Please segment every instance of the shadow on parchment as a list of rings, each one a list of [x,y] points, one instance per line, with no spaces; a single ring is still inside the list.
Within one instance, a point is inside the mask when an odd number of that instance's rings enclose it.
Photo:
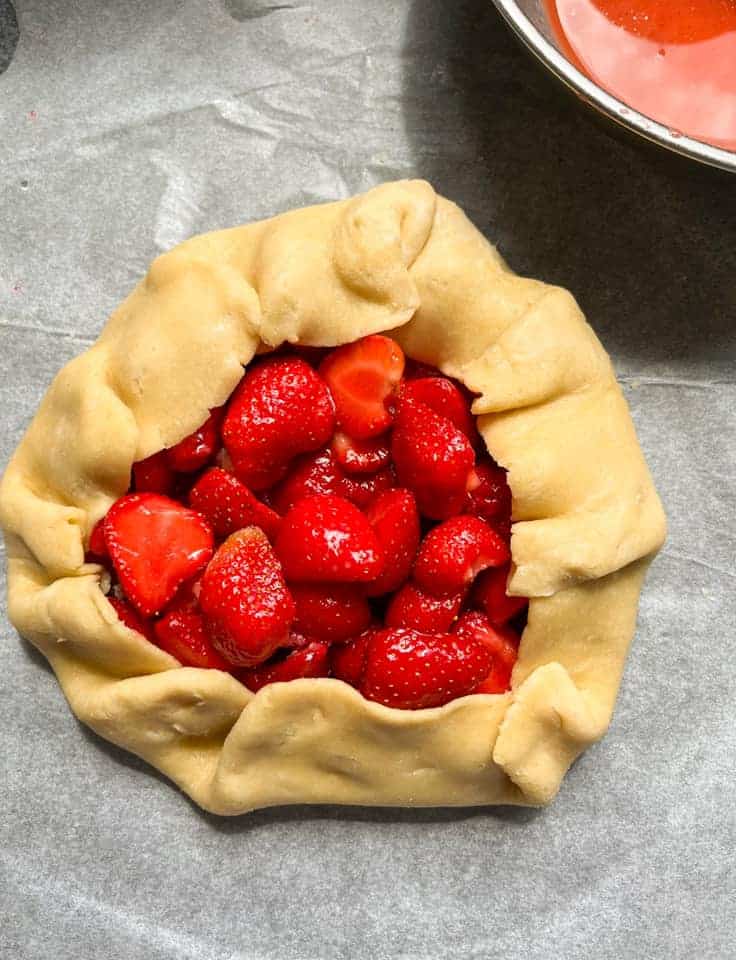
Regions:
[[[516,270],[570,288],[613,355],[651,362],[701,359],[710,367],[730,367],[736,356],[736,177],[666,160],[665,155],[609,136],[521,49],[488,0],[413,0],[404,41],[404,119],[417,170],[441,192],[458,202]]]

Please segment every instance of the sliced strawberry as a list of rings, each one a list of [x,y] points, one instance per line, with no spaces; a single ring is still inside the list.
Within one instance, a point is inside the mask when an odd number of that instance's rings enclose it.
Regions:
[[[486,615],[492,625],[499,626],[508,622],[528,606],[528,598],[517,596],[509,596],[506,591],[508,579],[510,572],[510,564],[494,569],[487,570],[479,576],[473,590],[473,601]]]
[[[445,634],[432,635],[405,629],[386,629],[375,634],[370,640],[360,686],[360,690],[367,699],[400,709],[419,709],[440,706],[456,698],[470,693],[488,673],[493,661],[493,656],[486,646],[473,637]]]
[[[399,346],[390,338],[379,335],[372,335],[337,348],[320,364],[320,372],[330,388],[335,404],[337,426],[354,439],[365,439],[379,435],[390,427],[393,419],[388,403],[403,374],[404,366],[404,356]]]
[[[511,490],[508,484],[506,470],[489,460],[485,460],[476,464],[469,488],[468,497],[467,512],[491,523],[497,527],[497,521],[511,520],[512,500]]]
[[[212,467],[200,476],[191,489],[188,498],[190,506],[204,516],[210,524],[217,538],[223,539],[238,530],[250,526],[260,527],[271,540],[275,537],[280,521],[278,514],[259,501],[251,491],[235,477],[219,467]]]
[[[385,617],[386,627],[409,628],[428,633],[442,633],[448,630],[458,615],[465,597],[465,592],[440,598],[426,592],[410,580],[392,596]]]
[[[297,455],[323,446],[332,435],[335,420],[333,403],[326,385],[317,373],[303,360],[293,357],[270,359],[248,370],[229,403],[222,430],[223,440],[238,478],[254,491],[270,487],[284,476],[290,460]]]
[[[494,627],[483,613],[467,612],[460,617],[453,631],[456,636],[482,643],[493,658],[486,676],[473,692],[478,693],[501,693],[509,689],[511,673],[518,654],[519,636],[508,627]]]
[[[348,490],[345,496],[361,509],[365,509],[379,493],[394,488],[396,484],[396,473],[391,465],[373,474],[360,477],[354,476],[348,478]]]
[[[106,565],[110,562],[104,535],[104,516],[94,524],[94,526],[90,534],[85,558],[87,562]]]
[[[477,574],[486,568],[505,564],[510,558],[510,549],[505,540],[485,522],[474,516],[462,515],[448,519],[432,529],[424,539],[419,549],[413,571],[413,576],[417,584],[425,590],[439,596],[457,593],[471,584]]]
[[[287,579],[305,582],[368,582],[381,573],[384,566],[384,556],[377,538],[367,519],[352,503],[340,497],[317,495],[300,500],[284,517],[276,541],[275,548]]]
[[[140,617],[130,604],[123,600],[109,595],[107,599],[110,605],[115,609],[118,619],[128,628],[140,634],[150,641],[154,643],[154,628],[151,622]]]
[[[220,445],[219,432],[225,409],[221,407],[212,410],[208,418],[201,427],[172,447],[165,451],[167,461],[172,470],[179,472],[194,472],[206,465],[215,455]]]
[[[185,666],[226,671],[231,669],[230,664],[221,656],[212,643],[206,630],[203,616],[194,604],[186,603],[174,607],[155,623],[155,643]]]
[[[320,678],[329,676],[329,644],[319,641],[312,641],[304,647],[292,650],[284,656],[280,656],[257,667],[238,671],[237,678],[254,693],[270,683],[283,682],[306,678]]]
[[[287,476],[269,493],[272,505],[280,514],[284,514],[300,500],[308,496],[319,494],[331,494],[348,498],[352,489],[352,485],[329,447],[316,453],[307,454],[294,461]]]
[[[333,646],[330,650],[330,663],[332,676],[353,686],[357,686],[361,678],[367,654],[369,640],[380,629],[374,626],[369,628],[358,636],[346,643]]]
[[[138,612],[147,617],[160,613],[173,597],[181,584],[195,576],[211,560],[213,549],[213,533],[206,521],[199,514],[164,496],[153,493],[133,493],[122,497],[112,505],[105,518],[104,535],[109,555],[123,591]]]
[[[359,474],[374,473],[389,463],[391,455],[390,446],[384,437],[371,438],[366,440],[357,440],[350,437],[346,434],[339,431],[334,434],[332,441],[332,449],[337,461],[348,474]]]
[[[448,378],[437,375],[410,380],[401,386],[401,397],[422,402],[437,414],[448,419],[474,443],[479,439],[474,416],[471,413],[469,400],[458,387]]]
[[[169,495],[173,492],[175,478],[168,462],[166,451],[161,451],[133,464],[132,471],[133,488],[137,492],[151,492]]]
[[[232,534],[218,549],[208,566],[202,579],[199,601],[209,635],[215,648],[231,663],[237,666],[253,666],[265,660],[279,647],[288,643],[289,628],[295,615],[295,604],[283,579],[281,566],[264,533],[259,528],[250,527]]]
[[[294,629],[309,637],[331,643],[343,642],[366,629],[371,619],[371,609],[360,587],[348,585],[324,584],[295,584],[290,587],[296,607]]]
[[[474,461],[473,449],[467,437],[445,417],[440,416],[423,403],[401,398],[392,437],[392,453],[400,484],[414,491],[421,514],[434,519],[444,519],[460,512],[465,504],[467,485]]]
[[[410,491],[403,489],[395,489],[380,493],[371,501],[365,511],[365,515],[373,527],[386,559],[384,570],[366,590],[367,596],[377,596],[396,590],[407,578],[412,567],[419,544],[420,532],[420,520],[415,498]]]

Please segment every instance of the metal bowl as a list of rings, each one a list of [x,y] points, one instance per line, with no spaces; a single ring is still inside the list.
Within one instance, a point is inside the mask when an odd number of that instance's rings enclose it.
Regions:
[[[621,127],[670,152],[710,166],[736,173],[736,153],[701,142],[672,130],[638,112],[604,90],[572,64],[558,46],[541,0],[492,0],[496,7],[517,36],[537,58],[543,66],[591,108]]]

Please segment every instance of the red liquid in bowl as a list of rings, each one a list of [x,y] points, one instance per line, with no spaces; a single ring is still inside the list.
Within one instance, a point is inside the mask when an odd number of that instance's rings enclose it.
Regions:
[[[683,134],[731,150],[736,150],[736,0],[546,0],[549,16],[565,51],[574,63],[605,89],[636,110]]]

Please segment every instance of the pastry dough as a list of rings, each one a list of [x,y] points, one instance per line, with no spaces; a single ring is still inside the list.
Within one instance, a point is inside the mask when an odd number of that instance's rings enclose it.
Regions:
[[[59,372],[6,471],[0,490],[0,517],[7,541],[10,620],[49,659],[74,713],[102,736],[144,758],[172,779],[201,806],[218,814],[236,814],[268,805],[304,802],[414,805],[543,804],[555,796],[568,766],[607,729],[635,621],[640,588],[649,560],[664,540],[664,516],[607,355],[568,292],[514,275],[457,206],[437,196],[426,182],[388,183],[353,199],[290,212],[269,220],[193,238],[154,261],[147,277],[113,314],[95,345]],[[254,353],[288,342],[329,346],[390,330],[408,354],[458,378],[479,395],[473,408],[492,456],[508,469],[513,496],[513,574],[509,592],[532,597],[510,693],[464,697],[440,708],[401,712],[370,702],[339,680],[316,679],[269,686],[254,695],[227,673],[185,667],[120,623],[104,596],[104,572],[84,561],[85,543],[94,524],[129,486],[131,463],[181,440],[229,397]]]

